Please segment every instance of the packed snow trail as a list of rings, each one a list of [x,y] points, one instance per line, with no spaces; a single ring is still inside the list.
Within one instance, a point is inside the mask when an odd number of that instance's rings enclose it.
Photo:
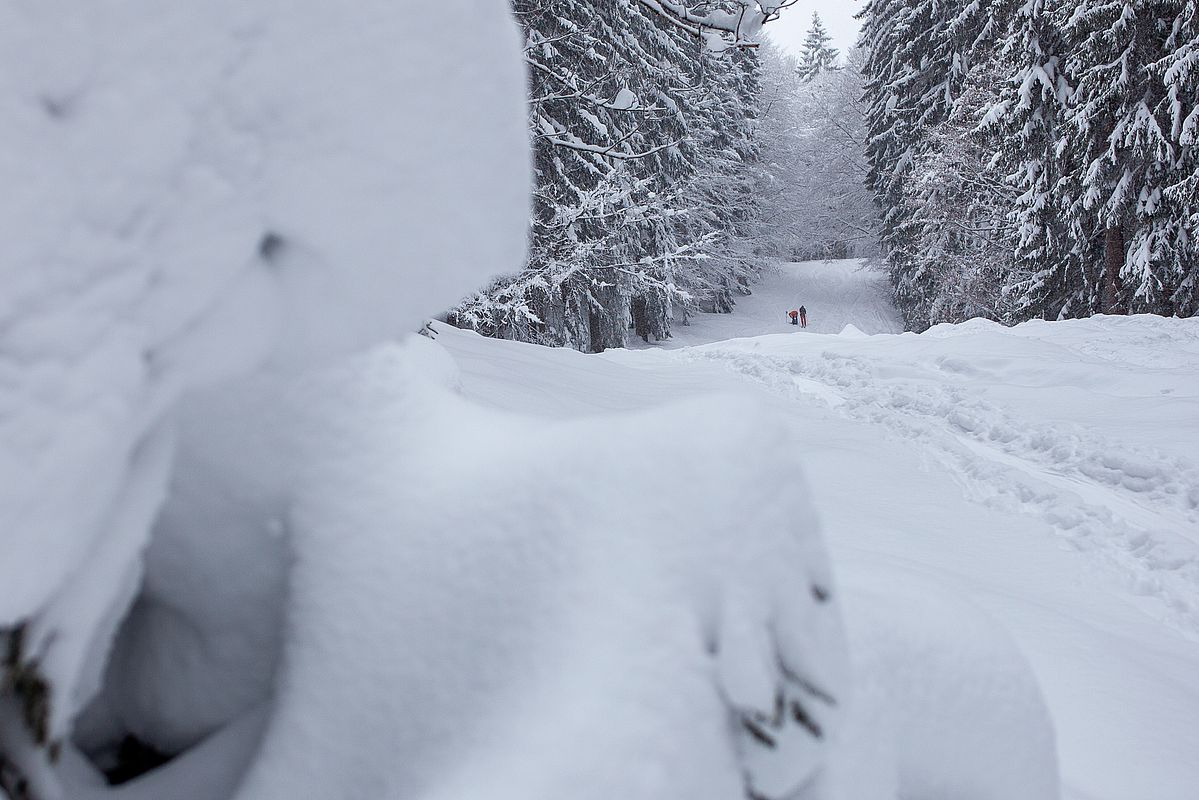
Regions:
[[[463,369],[463,392],[482,403],[556,417],[644,407],[667,397],[735,389],[764,392],[791,423],[833,554],[834,568],[850,583],[889,586],[895,576],[975,601],[1004,624],[1032,664],[1054,717],[1066,800],[1194,800],[1199,771],[1193,720],[1199,715],[1199,468],[1199,321],[1138,317],[1027,324],[1010,330],[981,321],[914,334],[870,336],[899,330],[877,275],[836,263],[787,265],[729,315],[702,315],[663,347],[606,353],[599,358],[491,341],[450,330],[440,339]],[[811,328],[789,327],[784,313],[800,301],[808,307]]]
[[[784,263],[772,266],[752,288],[753,294],[736,298],[736,308],[732,314],[702,314],[692,318],[689,325],[675,325],[670,339],[651,346],[670,349],[741,337],[775,333],[839,333],[849,324],[867,334],[902,332],[902,320],[889,301],[889,289],[886,276],[866,268],[864,259],[845,260]],[[807,309],[808,326],[802,329],[788,323],[787,312],[802,306]],[[644,348],[644,344],[632,337],[630,346]]]

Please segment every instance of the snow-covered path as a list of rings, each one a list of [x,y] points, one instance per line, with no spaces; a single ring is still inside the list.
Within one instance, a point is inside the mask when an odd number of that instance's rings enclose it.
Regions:
[[[701,318],[666,346],[590,357],[480,339],[457,331],[441,338],[463,369],[464,391],[483,403],[555,417],[651,406],[669,397],[727,389],[763,393],[795,429],[838,572],[849,582],[894,575],[970,598],[993,614],[1013,635],[1032,664],[1055,717],[1066,800],[1194,800],[1199,786],[1199,461],[1199,322],[1142,317],[1031,324],[1008,330],[986,322],[940,327],[923,335],[831,335],[849,324],[866,333],[898,330],[877,276],[835,263],[788,265],[732,315]],[[813,325],[805,332],[790,330],[782,316],[796,299],[808,306]]]
[[[753,294],[737,298],[735,313],[722,315],[704,314],[692,319],[690,325],[674,327],[671,339],[650,346],[671,349],[742,337],[776,333],[802,332],[788,323],[786,313],[803,305],[807,310],[809,325],[802,333],[839,333],[849,324],[868,334],[898,333],[904,329],[901,320],[889,301],[889,289],[885,275],[865,269],[863,259],[779,264],[767,271],[753,287]],[[631,346],[645,348],[634,336]]]

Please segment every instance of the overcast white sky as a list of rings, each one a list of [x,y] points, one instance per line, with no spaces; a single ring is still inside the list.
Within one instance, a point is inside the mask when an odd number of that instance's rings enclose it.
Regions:
[[[797,56],[801,50],[804,38],[810,26],[813,11],[819,13],[823,22],[833,39],[830,44],[844,53],[856,40],[860,25],[852,16],[862,8],[863,3],[859,0],[801,0],[797,4],[783,11],[778,20],[769,24],[765,29],[776,44]]]

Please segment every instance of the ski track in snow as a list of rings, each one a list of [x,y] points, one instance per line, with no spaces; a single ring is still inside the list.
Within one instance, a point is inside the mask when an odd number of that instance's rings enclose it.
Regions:
[[[907,335],[884,295],[885,277],[854,262],[783,264],[740,300],[734,314],[698,316],[666,342],[594,356],[492,340],[456,331],[441,338],[460,366],[465,397],[503,410],[565,418],[659,405],[664,399],[721,392],[758,394],[787,424],[811,485],[841,586],[876,590],[897,617],[873,628],[847,613],[855,659],[874,653],[877,633],[896,636],[902,651],[893,661],[911,668],[914,652],[946,659],[972,688],[991,669],[964,667],[959,649],[978,626],[948,627],[938,612],[976,604],[1014,639],[1040,684],[1056,730],[1063,800],[1193,800],[1199,766],[1194,757],[1193,725],[1199,699],[1193,680],[1199,655],[1199,458],[1195,454],[1199,400],[1199,322],[1140,316],[1023,325],[1008,329],[982,320]],[[929,615],[888,594],[891,581],[939,593]],[[909,691],[889,684],[857,708],[884,715]],[[809,329],[788,325],[785,312],[801,303],[809,310]],[[927,623],[934,640],[921,644],[910,624]],[[727,422],[714,415],[695,427],[696,435]],[[939,764],[955,762],[938,742],[930,756]],[[1002,760],[1000,742],[989,740],[983,750]],[[936,685],[920,671],[915,686]]]
[[[1163,619],[1199,638],[1199,546],[1190,531],[1199,530],[1199,469],[1179,459],[1077,431],[1030,422],[954,387],[879,382],[870,362],[829,352],[789,359],[716,349],[684,352],[686,358],[716,360],[785,396],[819,399],[846,417],[879,426],[887,436],[916,442],[962,477],[971,499],[996,507],[1036,515],[1051,525],[1073,548],[1105,557],[1127,575],[1132,592],[1160,601],[1168,610]]]
[[[1037,422],[984,398],[976,384],[954,384],[952,375],[975,370],[967,359],[942,354],[930,363],[894,363],[892,349],[874,347],[870,355],[837,353],[865,340],[854,337],[770,337],[783,345],[764,353],[749,339],[677,350],[669,356],[687,361],[715,361],[786,398],[820,401],[844,417],[877,426],[883,435],[915,443],[959,477],[967,497],[989,507],[1035,516],[1051,526],[1069,547],[1102,560],[1118,572],[1133,595],[1146,601],[1145,610],[1192,638],[1199,638],[1199,467],[1189,460],[1091,432],[1080,426]],[[844,278],[828,279],[838,264],[786,265],[785,274],[808,284],[807,296],[820,296],[834,308],[814,307],[838,320],[879,302],[866,295],[876,289],[876,280],[842,267]],[[1101,340],[1084,340],[1075,349],[1080,357],[1106,361],[1128,357],[1123,347],[1118,355]],[[1140,366],[1159,367],[1166,355],[1156,355],[1149,335],[1135,357]],[[857,327],[887,327],[885,312],[875,312]],[[768,299],[758,305],[776,305],[785,290],[767,286]],[[778,355],[779,349],[793,351],[801,346],[802,353]],[[824,291],[811,289],[818,281]]]

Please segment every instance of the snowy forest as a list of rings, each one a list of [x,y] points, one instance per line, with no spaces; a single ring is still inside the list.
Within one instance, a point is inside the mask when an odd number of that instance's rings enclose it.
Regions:
[[[1191,316],[1199,309],[1199,245],[1194,238],[1199,215],[1199,111],[1199,8],[1191,0],[1016,2],[871,0],[863,10],[870,185],[882,215],[881,235],[897,303],[910,330],[981,316],[1002,322],[1134,313]]]
[[[536,179],[528,265],[520,274],[499,279],[449,312],[450,323],[492,336],[595,352],[625,345],[630,335],[662,341],[697,312],[732,312],[737,296],[747,294],[766,256],[785,248],[815,256],[870,252],[874,214],[866,205],[861,85],[853,68],[842,70],[817,18],[816,36],[802,55],[805,65],[769,46],[723,41],[717,47],[653,3],[636,0],[555,0],[515,4],[530,73],[530,120]]]
[[[771,46],[707,48],[700,38],[640,0],[516,3],[531,79],[530,120],[536,164],[535,208],[527,269],[493,283],[449,313],[451,323],[493,336],[596,352],[625,345],[630,335],[663,340],[699,312],[730,312],[768,259],[786,250],[799,258],[883,254],[908,330],[980,316],[1007,324],[1113,312],[1192,316],[1196,311],[1196,160],[1199,12],[1188,0],[1136,3],[1095,0],[1052,3],[880,0],[862,5],[860,46],[839,57],[817,15],[802,52],[792,57]]]
[[[0,800],[1195,800],[1199,762],[1199,11],[1197,0],[359,0],[0,0],[0,601]]]

